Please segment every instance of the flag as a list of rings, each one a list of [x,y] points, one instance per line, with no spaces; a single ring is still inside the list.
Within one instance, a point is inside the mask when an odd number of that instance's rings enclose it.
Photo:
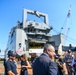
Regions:
[[[17,53],[22,52],[22,49],[20,48],[16,51]]]

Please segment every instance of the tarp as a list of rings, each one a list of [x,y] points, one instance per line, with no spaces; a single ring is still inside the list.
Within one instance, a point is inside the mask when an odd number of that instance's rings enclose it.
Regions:
[[[62,44],[60,44],[58,48],[58,54],[61,55],[63,54],[62,49]]]

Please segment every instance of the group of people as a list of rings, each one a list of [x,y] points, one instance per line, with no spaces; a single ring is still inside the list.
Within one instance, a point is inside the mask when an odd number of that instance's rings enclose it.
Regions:
[[[16,56],[15,52],[14,54],[13,51],[9,50],[11,51],[8,51],[8,59],[5,59],[4,61],[5,75],[20,75],[18,74],[23,75],[28,75],[28,73],[27,69],[30,68],[31,68],[31,66],[29,62],[28,63],[28,59],[26,55],[26,54],[21,55],[20,58],[21,62],[21,66],[19,67],[17,67]],[[20,73],[17,72],[17,68],[21,69]]]
[[[76,75],[76,49],[73,53],[71,50],[69,50],[62,55],[57,54],[59,55],[57,55],[55,52],[55,48],[51,45],[49,44],[45,44],[44,46],[44,50],[42,54],[37,58],[36,59],[33,63],[32,65],[33,71],[33,75]],[[57,58],[55,57],[58,56]]]
[[[52,45],[48,44],[45,45],[44,46],[44,51],[34,62],[32,68],[33,66],[33,75],[63,75],[63,73],[61,73],[61,68],[63,68],[64,72],[64,75],[68,75],[67,69],[65,63],[62,64],[62,67],[59,66],[58,60],[56,63],[54,57],[56,56],[55,49]],[[60,60],[60,59],[59,58],[59,60]],[[60,68],[60,69],[59,70],[59,68]]]
[[[73,51],[69,50],[68,51],[65,56],[65,61],[68,72],[68,75],[76,75],[76,50],[72,52]]]
[[[76,57],[76,52],[74,52],[74,57],[71,58],[70,52],[72,51],[68,51],[68,53],[63,56],[59,55],[58,56],[57,60],[56,58],[55,60],[56,53],[55,52],[55,48],[50,44],[46,44],[45,43],[43,52],[39,57],[35,58],[36,59],[32,62],[31,66],[30,64],[26,55],[27,54],[22,54],[24,55],[20,56],[21,62],[21,66],[19,68],[21,69],[20,74],[21,75],[28,75],[28,71],[27,70],[28,68],[32,68],[33,74],[34,75],[73,75],[68,69],[68,63],[70,63],[71,61],[72,65],[72,66],[76,67],[76,61],[75,63]],[[17,67],[15,59],[16,55],[11,51],[9,51],[8,54],[8,59],[4,61],[5,73],[5,75],[19,75],[17,71]],[[76,75],[76,69],[75,67],[74,74],[75,75]],[[71,68],[70,66],[69,70]]]

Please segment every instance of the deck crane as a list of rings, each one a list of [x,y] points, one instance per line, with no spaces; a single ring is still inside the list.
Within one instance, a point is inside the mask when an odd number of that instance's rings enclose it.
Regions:
[[[63,31],[62,32],[63,36],[63,40],[62,45],[65,45],[67,36],[68,35],[68,31],[71,29],[67,26],[69,25],[69,21],[71,9],[71,4],[70,6],[70,10],[69,8],[68,13],[66,19],[65,25],[62,27]]]
[[[70,4],[70,9],[68,10],[68,14],[67,15],[65,25],[60,29],[64,30],[62,32],[62,41],[59,46],[58,49],[58,54],[62,54],[62,46],[65,45],[67,38],[68,33],[70,29],[68,26],[69,22],[70,14],[71,10],[71,6]]]

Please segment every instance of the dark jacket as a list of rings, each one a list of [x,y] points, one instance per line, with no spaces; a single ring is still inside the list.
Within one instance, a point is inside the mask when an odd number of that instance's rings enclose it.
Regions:
[[[58,71],[57,64],[50,59],[52,58],[48,58],[50,57],[45,53],[42,53],[44,54],[40,54],[42,55],[36,59],[33,63],[32,68],[33,66],[33,75],[57,75],[57,69]]]

